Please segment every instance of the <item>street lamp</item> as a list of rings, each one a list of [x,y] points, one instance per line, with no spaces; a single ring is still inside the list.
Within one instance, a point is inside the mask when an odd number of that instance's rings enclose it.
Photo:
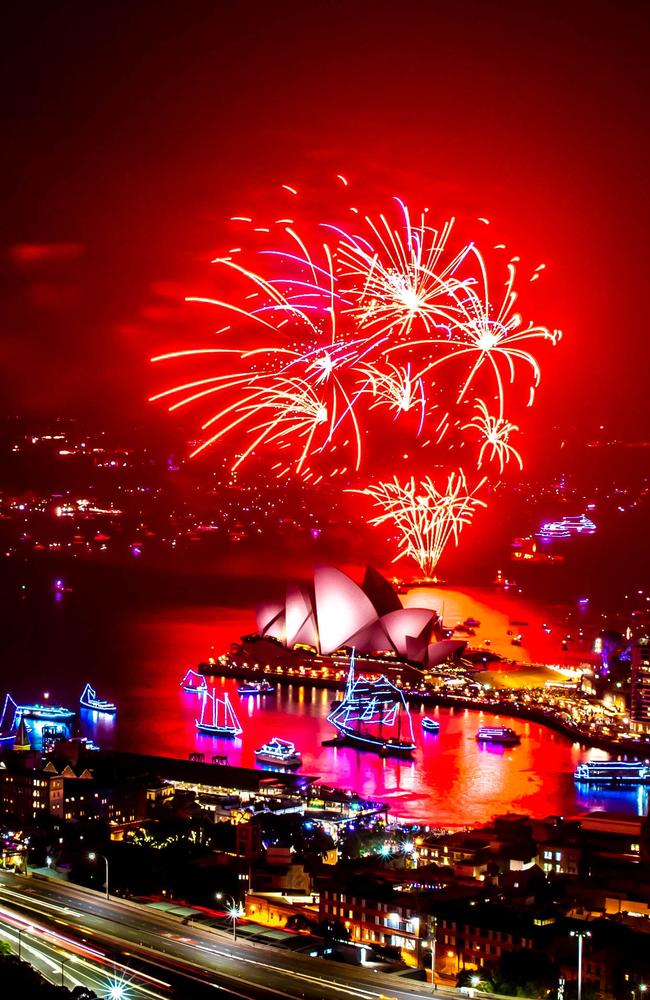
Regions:
[[[577,1000],[581,1000],[582,996],[582,966],[583,944],[583,939],[586,937],[591,937],[591,932],[587,930],[571,930],[570,935],[577,938],[578,946],[578,967],[577,990]]]
[[[18,942],[18,960],[21,961],[22,935],[23,933],[33,931],[34,928],[30,925],[26,925],[28,926],[17,928]]]
[[[107,857],[105,855],[95,852],[91,852],[87,855],[90,861],[95,861],[98,857],[103,859],[105,866],[105,897],[107,901],[110,899],[109,892],[109,865]]]
[[[61,987],[64,987],[65,965],[70,962],[75,962],[78,960],[76,955],[69,955],[61,958]]]
[[[432,988],[434,991],[436,987],[435,980],[435,971],[436,949],[436,943],[437,921],[434,916],[432,924],[432,935],[430,944],[431,956],[431,980]]]
[[[236,937],[237,919],[243,915],[243,911],[240,904],[238,904],[232,896],[224,896],[222,892],[217,892],[215,896],[216,900],[224,900],[227,904],[228,908],[227,912],[233,923],[233,941],[236,941]]]

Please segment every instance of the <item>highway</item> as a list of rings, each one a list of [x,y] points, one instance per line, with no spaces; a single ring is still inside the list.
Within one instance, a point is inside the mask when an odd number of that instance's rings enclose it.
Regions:
[[[227,932],[187,925],[160,912],[118,900],[106,900],[102,895],[54,880],[32,879],[2,872],[0,876],[0,934],[17,936],[16,919],[59,935],[57,940],[48,939],[42,929],[23,935],[24,956],[54,981],[60,983],[62,950],[67,956],[62,967],[65,984],[71,987],[79,982],[92,986],[100,997],[120,996],[119,992],[110,994],[108,983],[120,978],[129,983],[122,995],[129,1000],[157,1000],[171,997],[192,1000],[215,994],[245,1000],[275,1000],[279,997],[303,997],[307,1000],[354,997],[363,1000],[420,1000],[434,996],[459,997],[459,990],[408,982],[395,976],[260,945],[233,939]],[[100,953],[101,959],[92,954],[92,949]],[[7,922],[14,920],[13,931]]]

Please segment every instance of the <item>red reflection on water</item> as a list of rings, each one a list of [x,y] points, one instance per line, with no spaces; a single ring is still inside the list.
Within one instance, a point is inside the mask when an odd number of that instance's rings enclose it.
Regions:
[[[274,735],[294,741],[303,755],[302,773],[386,802],[392,815],[435,824],[459,825],[483,822],[495,813],[518,809],[538,816],[567,814],[601,805],[638,811],[633,795],[613,805],[607,794],[580,800],[571,775],[578,761],[598,751],[585,752],[565,738],[535,723],[501,719],[521,734],[521,745],[511,749],[480,747],[475,738],[478,725],[495,717],[462,710],[428,709],[441,723],[440,735],[424,734],[419,727],[422,713],[413,712],[417,746],[412,762],[383,758],[367,752],[321,747],[322,740],[334,734],[326,719],[333,691],[298,685],[278,687],[276,697],[239,697],[234,679],[215,678],[217,692],[227,691],[245,731],[239,739],[214,738],[196,732],[195,719],[201,707],[196,695],[183,694],[178,684],[187,667],[227,648],[231,641],[251,629],[250,610],[188,608],[143,617],[130,628],[126,653],[117,668],[122,675],[110,679],[110,691],[120,704],[114,743],[121,748],[186,757],[191,751],[202,750],[209,762],[212,754],[226,754],[230,763],[254,766],[254,750]],[[477,605],[468,601],[464,614],[468,616]]]

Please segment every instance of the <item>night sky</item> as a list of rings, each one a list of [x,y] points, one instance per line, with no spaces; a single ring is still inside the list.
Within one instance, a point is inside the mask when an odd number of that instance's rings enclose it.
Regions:
[[[366,182],[447,215],[487,216],[515,253],[549,268],[529,304],[533,318],[566,331],[562,345],[546,361],[535,422],[540,437],[550,425],[592,427],[603,422],[632,437],[650,432],[646,394],[648,359],[647,287],[649,19],[646,3],[458,2],[214,2],[62,3],[17,3],[3,14],[5,51],[2,261],[3,317],[0,332],[0,390],[6,412],[89,415],[94,419],[164,419],[144,402],[155,386],[146,359],[178,325],[183,296],[204,288],[211,257],[225,245],[223,219],[242,207],[261,204],[286,181],[308,189],[327,206],[327,190],[340,171],[362,192]],[[183,313],[179,324],[199,338],[205,331],[205,317]]]

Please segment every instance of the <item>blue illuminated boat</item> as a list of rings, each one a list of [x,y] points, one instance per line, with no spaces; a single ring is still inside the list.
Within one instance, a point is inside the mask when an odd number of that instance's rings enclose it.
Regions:
[[[421,722],[422,729],[427,732],[434,733],[439,733],[440,729],[440,723],[437,721],[426,716],[424,716]]]
[[[18,706],[21,717],[34,720],[51,721],[55,722],[64,721],[69,721],[75,717],[75,711],[62,706],[34,703],[36,704]]]
[[[204,675],[192,669],[188,669],[180,683],[182,690],[188,693],[201,693],[207,691],[207,682]]]
[[[355,678],[354,652],[350,660],[349,672],[343,699],[334,703],[327,719],[338,731],[340,735],[332,740],[325,741],[323,745],[348,745],[376,752],[385,756],[394,755],[410,756],[415,749],[415,744],[410,713],[403,693],[383,675],[377,679]]]
[[[195,720],[197,730],[211,735],[233,737],[240,735],[243,730],[226,693],[222,699],[217,699],[214,689],[210,692],[206,690],[202,695],[202,707],[200,719]]]
[[[257,681],[246,683],[237,688],[238,694],[244,696],[251,696],[275,694],[276,690],[274,686],[266,680],[260,680],[262,681]]]
[[[508,727],[496,726],[497,727],[484,726],[479,728],[476,737],[477,741],[483,743],[489,743],[507,746],[512,746],[520,743],[520,737],[515,731]]]
[[[255,757],[259,762],[292,768],[300,766],[302,762],[302,756],[300,752],[296,750],[295,744],[281,739],[277,737],[273,737],[270,741],[255,751]]]
[[[103,699],[98,698],[96,692],[89,683],[87,683],[80,697],[80,706],[83,708],[107,714],[115,714],[117,710],[116,704]]]

